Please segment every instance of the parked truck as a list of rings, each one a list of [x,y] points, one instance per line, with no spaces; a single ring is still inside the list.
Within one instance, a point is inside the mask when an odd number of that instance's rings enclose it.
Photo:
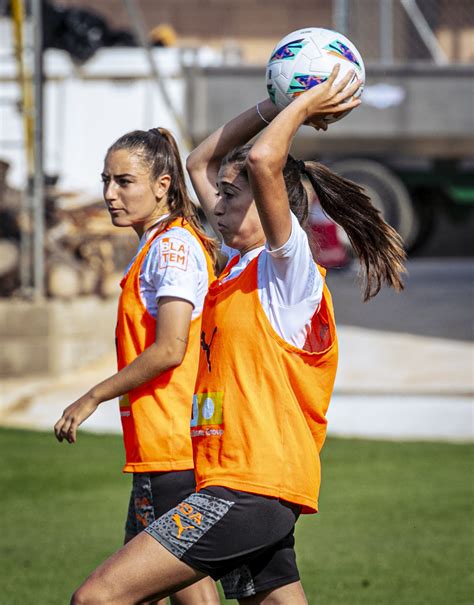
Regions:
[[[415,64],[401,66],[376,64],[367,66],[367,79],[361,106],[344,119],[332,125],[325,134],[317,134],[309,127],[301,129],[295,140],[293,150],[297,156],[307,159],[316,158],[330,164],[336,172],[363,185],[374,203],[402,236],[409,250],[419,247],[427,240],[433,228],[437,214],[444,210],[456,220],[473,210],[474,199],[474,65],[441,65]],[[197,144],[214,129],[240,110],[265,97],[264,66],[227,66],[220,68],[194,68],[186,73],[186,102],[187,120],[194,140]]]

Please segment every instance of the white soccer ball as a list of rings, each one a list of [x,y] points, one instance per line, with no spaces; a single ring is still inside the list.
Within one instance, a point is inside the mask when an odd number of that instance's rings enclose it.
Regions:
[[[346,37],[335,31],[322,28],[305,28],[293,32],[284,37],[275,47],[267,64],[266,75],[267,90],[271,99],[280,111],[289,104],[292,100],[303,92],[325,81],[329,76],[334,66],[339,63],[340,69],[336,82],[340,81],[349,71],[354,71],[354,77],[348,85],[357,77],[361,83],[353,98],[358,98],[362,93],[365,81],[365,67],[361,56],[354,44]],[[336,115],[326,116],[326,122],[330,123],[339,120],[350,112],[344,112]]]

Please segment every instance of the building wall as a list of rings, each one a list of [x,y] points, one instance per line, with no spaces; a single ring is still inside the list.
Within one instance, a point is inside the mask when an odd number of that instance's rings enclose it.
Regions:
[[[180,45],[201,45],[220,46],[224,40],[234,40],[240,47],[243,60],[256,63],[264,62],[276,41],[290,31],[309,26],[334,27],[334,0],[298,0],[294,2],[276,2],[272,0],[168,0],[136,0],[136,4],[141,10],[148,31],[158,24],[169,23],[176,30]],[[474,62],[474,4],[472,0],[418,0],[418,5],[448,58],[454,62]],[[380,53],[380,8],[382,0],[347,0],[348,35],[356,44],[366,60],[378,60]],[[399,0],[392,0],[393,14],[393,44],[395,61],[416,60],[431,60],[430,54],[407,15]],[[102,14],[114,28],[129,28],[129,20],[122,0],[55,0],[56,4],[88,8]]]
[[[190,0],[137,0],[136,3],[141,9],[149,28],[162,23],[170,23],[181,37],[231,37],[240,38],[267,37],[277,39],[292,30],[312,25],[332,26],[332,0],[299,0],[295,2],[277,2],[271,0]],[[86,7],[104,15],[114,27],[128,27],[128,19],[122,0],[103,0],[99,3],[95,0],[62,0],[56,4]]]

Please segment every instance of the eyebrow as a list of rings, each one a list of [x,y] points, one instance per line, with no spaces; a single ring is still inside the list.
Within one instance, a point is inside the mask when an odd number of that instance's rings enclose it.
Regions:
[[[220,183],[218,182],[216,182],[216,186],[219,187],[219,185],[222,186],[229,186],[239,191],[241,191],[241,189],[237,186],[230,182],[226,181],[220,181]]]
[[[125,173],[121,174],[114,175],[113,174],[114,178],[119,178],[128,177],[135,178],[134,175],[128,173]],[[111,176],[107,173],[101,173],[101,177],[108,177]]]

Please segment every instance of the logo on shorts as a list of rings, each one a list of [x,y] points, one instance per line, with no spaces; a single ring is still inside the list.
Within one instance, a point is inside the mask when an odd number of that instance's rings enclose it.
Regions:
[[[177,512],[173,514],[172,519],[175,523],[178,531],[177,536],[178,539],[181,539],[183,532],[187,530],[192,530],[196,529],[196,525],[200,526],[202,522],[202,515],[200,512],[196,512],[193,507],[184,501],[179,504],[176,508]],[[180,514],[190,521],[194,521],[195,525],[191,524],[187,525],[183,525],[183,520]]]

